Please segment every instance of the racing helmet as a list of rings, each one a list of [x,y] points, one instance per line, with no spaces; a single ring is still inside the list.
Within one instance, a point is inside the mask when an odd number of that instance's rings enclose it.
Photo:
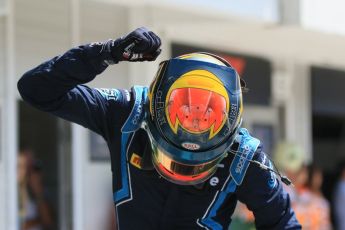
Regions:
[[[147,131],[151,143],[153,164],[158,172],[169,181],[184,185],[192,185],[200,183],[208,179],[217,170],[217,165],[226,155],[240,127],[242,114],[242,101],[241,80],[235,69],[225,60],[215,55],[208,53],[190,53],[162,62],[154,79],[149,88],[147,108],[148,114],[144,127]]]

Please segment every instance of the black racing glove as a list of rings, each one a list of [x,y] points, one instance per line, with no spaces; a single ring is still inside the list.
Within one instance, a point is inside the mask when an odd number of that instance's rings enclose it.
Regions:
[[[132,62],[143,61],[154,61],[158,56],[161,52],[160,46],[161,44],[161,40],[156,34],[144,27],[140,27],[133,31],[127,35],[116,40],[109,40],[104,44],[105,51],[111,53],[107,58],[111,60],[106,60],[108,64],[112,64],[117,63],[120,61],[128,61]]]

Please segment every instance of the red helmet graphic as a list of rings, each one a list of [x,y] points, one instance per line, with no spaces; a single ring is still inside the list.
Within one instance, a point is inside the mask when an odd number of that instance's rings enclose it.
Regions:
[[[203,70],[193,70],[183,75],[173,83],[169,91],[168,90],[166,112],[167,120],[173,130],[176,134],[179,127],[190,133],[195,134],[209,132],[209,139],[213,138],[220,130],[224,125],[229,108],[229,98],[225,89],[221,81],[209,71]]]

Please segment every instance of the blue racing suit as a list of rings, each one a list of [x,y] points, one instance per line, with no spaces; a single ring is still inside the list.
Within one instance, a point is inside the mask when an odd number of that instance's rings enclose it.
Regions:
[[[183,229],[187,230],[198,229],[228,229],[234,209],[238,200],[246,204],[254,214],[257,229],[302,229],[299,224],[291,207],[289,196],[284,190],[279,180],[270,172],[250,163],[246,159],[253,159],[270,166],[270,162],[262,151],[260,141],[250,136],[247,130],[241,129],[230,151],[237,151],[238,155],[230,154],[222,160],[215,174],[202,184],[195,186],[183,186],[171,183],[160,176],[154,169],[151,162],[151,148],[146,132],[138,127],[134,128],[126,127],[127,121],[135,114],[135,107],[145,100],[145,87],[135,87],[130,90],[118,89],[94,89],[82,84],[89,82],[106,69],[108,65],[102,53],[102,45],[96,44],[80,46],[52,59],[25,73],[18,83],[18,89],[23,99],[34,107],[83,126],[101,135],[106,141],[110,151],[113,180],[113,191],[119,229],[132,230],[152,230],[156,229],[173,230]]]

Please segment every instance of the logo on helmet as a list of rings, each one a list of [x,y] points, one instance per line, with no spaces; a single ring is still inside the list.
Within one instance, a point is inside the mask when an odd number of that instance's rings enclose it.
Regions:
[[[166,107],[165,112],[170,127],[176,135],[179,127],[192,134],[197,134],[209,132],[209,139],[213,138],[223,127],[227,119],[229,110],[230,100],[226,90],[222,82],[211,72],[204,70],[194,70],[184,74],[172,84],[167,94],[166,101]]]
[[[183,148],[184,147],[185,149],[192,150],[196,150],[200,149],[200,145],[193,143],[187,142],[185,142],[181,144]]]

